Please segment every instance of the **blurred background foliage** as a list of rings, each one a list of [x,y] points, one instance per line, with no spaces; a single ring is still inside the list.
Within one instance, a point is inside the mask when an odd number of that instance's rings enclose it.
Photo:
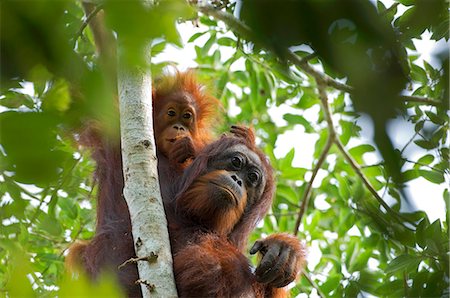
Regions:
[[[206,81],[225,107],[223,132],[232,123],[252,125],[256,130],[259,144],[270,158],[277,174],[277,190],[272,209],[255,231],[250,242],[274,232],[294,233],[309,246],[309,263],[302,278],[291,287],[293,296],[353,297],[360,296],[396,297],[403,296],[437,297],[449,295],[449,246],[448,223],[449,209],[448,72],[448,46],[433,53],[433,63],[422,59],[415,47],[418,41],[428,38],[441,44],[448,42],[449,14],[445,0],[342,1],[237,1],[215,0],[197,10],[182,1],[169,0],[148,9],[139,1],[101,1],[94,5],[94,13],[104,10],[107,25],[123,38],[125,60],[132,64],[142,64],[142,53],[149,39],[153,39],[151,50],[154,60],[151,66],[155,76],[177,61],[167,52],[173,46],[194,48],[193,62],[202,82]],[[120,296],[110,278],[94,287],[81,278],[71,281],[64,273],[64,254],[68,246],[78,239],[90,239],[94,232],[96,187],[92,175],[95,167],[88,153],[77,145],[79,134],[88,121],[96,119],[115,127],[116,111],[113,102],[115,87],[96,56],[93,36],[86,22],[89,18],[79,1],[4,1],[0,2],[0,84],[0,197],[0,296]],[[405,196],[407,185],[438,185],[441,192],[422,196],[413,193]],[[442,216],[432,218],[414,205],[423,201],[445,207]],[[177,21],[191,33],[184,45],[177,31]],[[312,148],[310,156],[304,154],[308,146]],[[402,125],[392,125],[393,118]]]

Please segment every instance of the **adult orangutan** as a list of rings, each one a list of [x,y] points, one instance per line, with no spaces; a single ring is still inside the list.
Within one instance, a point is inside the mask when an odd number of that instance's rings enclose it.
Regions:
[[[238,127],[232,127],[233,137],[223,137],[205,148],[185,171],[178,187],[178,194],[166,205],[174,263],[174,269],[179,297],[283,297],[287,294],[283,287],[294,280],[304,263],[304,250],[297,238],[287,234],[276,234],[256,242],[249,253],[259,252],[263,257],[253,274],[248,261],[242,253],[251,231],[259,220],[265,215],[272,201],[273,187],[272,169],[263,153],[255,147],[254,136],[250,130]]]
[[[129,212],[126,202],[122,194],[124,184],[120,143],[119,139],[111,139],[103,135],[101,130],[91,126],[82,138],[84,145],[92,148],[93,157],[97,164],[96,177],[98,184],[97,223],[95,236],[90,242],[79,242],[72,246],[66,260],[69,268],[82,267],[94,280],[101,272],[108,271],[117,273],[119,281],[128,296],[141,296],[140,286],[134,283],[139,278],[136,264],[130,264],[117,269],[125,261],[135,256]],[[218,100],[207,94],[202,86],[198,84],[192,72],[177,72],[173,75],[167,75],[157,82],[153,91],[154,123],[161,191],[165,202],[170,194],[170,188],[176,181],[190,161],[212,138],[211,120],[216,118],[216,112],[218,108]]]

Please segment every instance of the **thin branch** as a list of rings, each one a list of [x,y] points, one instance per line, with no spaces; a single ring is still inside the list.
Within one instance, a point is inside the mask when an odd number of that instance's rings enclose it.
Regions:
[[[103,4],[98,4],[100,5],[96,5],[95,9],[88,15],[87,15],[85,19],[81,25],[79,29],[75,35],[73,40],[76,41],[82,34],[84,30],[89,24],[92,19],[97,15],[99,11],[103,9]]]
[[[405,158],[402,158],[402,160],[404,160],[406,162],[421,166],[426,167],[432,170],[440,173],[445,174],[445,171],[434,167],[427,164],[422,163],[414,161],[409,160]]]
[[[386,210],[389,210],[390,208],[384,200],[383,200],[372,186],[362,171],[361,168],[346,150],[344,146],[338,137],[335,137],[333,141],[341,152],[348,163],[349,163],[368,189],[372,194]],[[325,82],[319,80],[317,86],[319,92],[319,96],[321,100],[324,111],[325,117],[327,121],[329,130],[334,132],[335,130],[328,102],[328,97],[327,97]],[[336,135],[336,133],[333,134]]]
[[[317,293],[320,297],[325,298],[326,296],[321,290],[319,286],[316,284],[314,280],[313,281],[307,272],[306,272],[304,268],[302,270],[302,274],[303,276],[314,289],[316,289]]]
[[[142,279],[137,279],[139,280],[136,280],[135,284],[137,285],[141,284],[145,285],[147,289],[150,293],[155,291],[156,287],[155,285],[146,280]]]
[[[123,269],[126,265],[131,264],[136,264],[140,261],[146,261],[150,263],[154,263],[157,260],[158,256],[158,255],[153,252],[151,252],[150,256],[146,256],[142,257],[131,258],[127,260],[120,265],[118,267],[119,270]]]
[[[408,275],[406,270],[404,270],[403,273],[403,279],[404,293],[404,297],[409,297],[408,292]]]
[[[229,28],[233,31],[247,40],[256,40],[256,39],[252,31],[249,27],[229,13],[217,9],[213,6],[205,3],[206,4],[201,4],[197,5],[198,10],[204,14],[211,16],[226,23]]]
[[[324,149],[320,156],[320,157],[313,171],[312,176],[309,182],[301,200],[301,204],[296,221],[295,226],[293,233],[294,235],[298,235],[298,232],[300,224],[308,206],[312,191],[312,186],[317,174],[326,158],[331,147],[333,143],[334,136],[332,132],[330,132]]]
[[[268,216],[277,217],[290,216],[294,216],[298,215],[298,212],[294,211],[290,211],[292,212],[282,212],[270,213],[266,215]],[[298,205],[291,204],[293,205],[298,208]]]
[[[74,244],[78,237],[80,235],[84,228],[84,224],[82,222],[75,236],[73,237],[71,242],[67,245],[65,245],[65,248],[61,250],[61,251],[58,256],[58,258],[62,258],[65,252],[69,249],[72,244]],[[53,263],[54,262],[50,262],[46,267],[41,273],[41,277],[42,275],[43,277],[50,268]],[[33,280],[33,285],[37,285],[37,280]],[[41,234],[40,236],[42,236]]]
[[[2,176],[5,182],[8,182],[15,185],[18,189],[19,187],[21,192],[22,192],[31,198],[35,200],[40,201],[41,199],[34,194],[27,190],[21,186],[14,180],[10,177],[4,174]]]
[[[335,132],[334,126],[331,115],[330,109],[326,92],[326,87],[325,82],[318,79],[317,81],[317,85],[325,116],[330,131],[334,136],[334,142],[337,146],[339,150],[343,155],[346,160],[351,166],[356,173],[362,181],[365,186],[369,191],[386,211],[394,215],[394,218],[400,218],[410,223],[415,226],[416,224],[391,208],[380,196],[364,174],[360,166],[347,151]]]
[[[435,99],[431,99],[426,97],[402,95],[399,97],[405,101],[412,102],[420,104],[424,104],[428,105],[439,106],[443,105],[443,102],[440,101]]]
[[[375,198],[384,208],[388,213],[395,215],[394,218],[400,218],[416,227],[417,224],[391,208],[389,206],[381,197],[370,183],[367,178],[362,171],[359,165],[350,155],[346,150],[340,140],[336,137],[335,142],[339,150],[344,156],[347,161],[352,167],[358,176],[359,176],[363,183]]]
[[[307,73],[314,77],[317,80],[323,81],[327,86],[332,87],[338,90],[350,93],[354,91],[353,87],[343,83],[339,82],[327,75],[316,70],[307,63],[308,60],[304,58],[301,58],[290,50],[286,50],[284,54],[285,54],[289,61],[297,66]],[[401,95],[400,98],[404,101],[430,105],[437,106],[443,105],[441,101],[424,97],[417,96],[413,96]]]
[[[383,207],[387,210],[391,209],[387,203],[381,198],[377,192],[372,186],[368,180],[362,172],[361,168],[353,158],[346,150],[344,146],[340,140],[336,139],[335,142],[341,152],[348,163],[349,163],[360,178],[366,187]]]

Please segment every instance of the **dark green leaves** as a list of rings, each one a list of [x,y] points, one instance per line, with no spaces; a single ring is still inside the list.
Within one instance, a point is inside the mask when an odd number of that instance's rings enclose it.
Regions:
[[[14,173],[16,180],[25,183],[45,183],[57,179],[58,175],[63,167],[63,163],[71,159],[70,155],[59,148],[56,133],[56,127],[58,119],[42,113],[29,113],[5,112],[0,115],[1,140],[0,141],[6,154],[7,169]]]
[[[386,275],[387,274],[391,274],[402,270],[411,270],[416,268],[421,260],[417,257],[406,254],[404,254],[399,256],[390,262],[388,264],[385,270]]]

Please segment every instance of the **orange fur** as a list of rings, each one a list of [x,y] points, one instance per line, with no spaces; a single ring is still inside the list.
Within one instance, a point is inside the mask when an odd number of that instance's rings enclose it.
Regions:
[[[217,233],[225,235],[230,232],[242,216],[247,202],[247,194],[244,192],[242,196],[236,199],[238,200],[237,205],[232,206],[231,202],[229,208],[217,207],[217,203],[214,199],[209,190],[212,181],[217,181],[223,185],[220,181],[221,177],[227,175],[226,171],[221,170],[219,171],[214,171],[200,177],[195,181],[185,194],[185,195],[178,203],[179,206],[188,212],[200,218],[203,222],[207,222],[210,227],[214,229]],[[231,194],[233,190],[229,190]]]
[[[198,128],[198,137],[201,139],[195,139],[194,141],[203,145],[209,143],[213,138],[211,127],[213,126],[217,126],[219,106],[221,106],[219,100],[209,94],[204,86],[200,85],[193,70],[189,70],[185,72],[180,72],[175,69],[175,74],[168,74],[164,75],[155,82],[153,92],[154,109],[157,110],[159,106],[163,104],[163,100],[166,95],[179,91],[184,91],[192,95],[195,101],[198,122],[196,123]],[[214,121],[215,125],[211,125]]]
[[[68,250],[68,253],[65,259],[65,268],[70,272],[76,273],[81,271],[83,266],[83,261],[82,256],[85,250],[89,243],[89,241],[79,240],[70,246]]]

